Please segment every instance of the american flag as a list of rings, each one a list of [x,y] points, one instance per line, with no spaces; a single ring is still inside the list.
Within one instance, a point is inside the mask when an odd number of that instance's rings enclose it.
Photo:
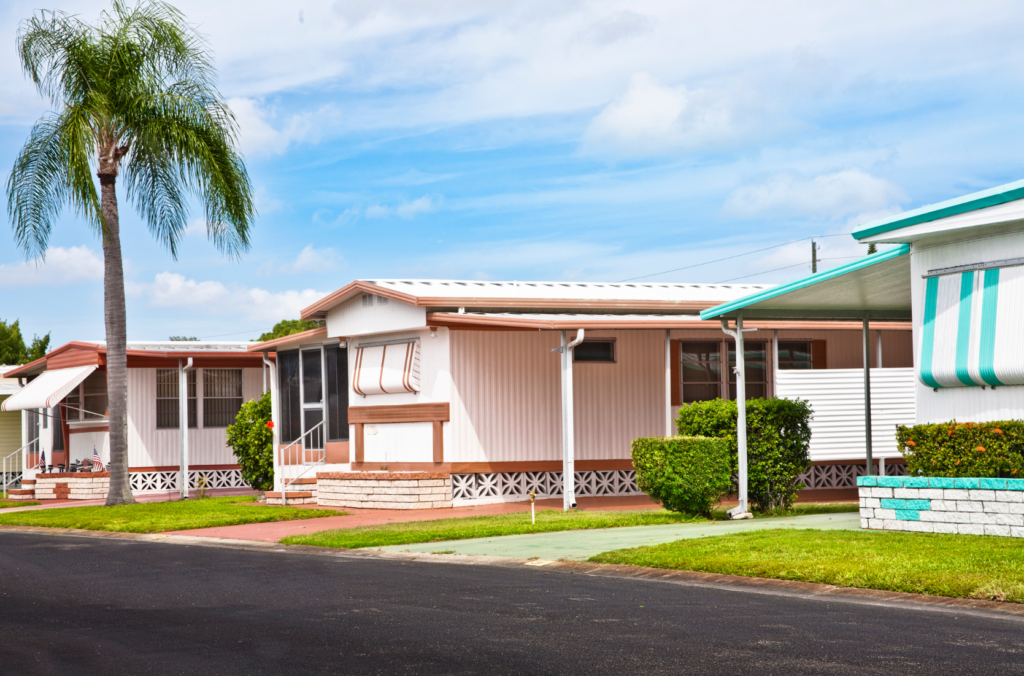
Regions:
[[[94,446],[93,461],[94,471],[102,471],[103,467],[100,456],[98,452]]]

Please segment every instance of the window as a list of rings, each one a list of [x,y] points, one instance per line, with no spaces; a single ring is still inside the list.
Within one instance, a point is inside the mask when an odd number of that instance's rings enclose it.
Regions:
[[[721,342],[681,342],[680,347],[682,392],[684,404],[720,398],[721,394]]]
[[[242,404],[242,369],[203,369],[203,428],[224,428],[234,423]]]
[[[48,413],[53,416],[52,449],[53,452],[65,452],[63,428],[61,417],[61,407],[58,406],[48,410]]]
[[[89,419],[102,418],[108,416],[108,401],[106,377],[106,373],[102,371],[96,371],[87,377],[82,386],[84,418]]]
[[[808,370],[813,368],[813,345],[812,341],[779,341],[778,346],[778,368],[781,370]]]
[[[744,341],[745,390],[747,399],[766,397],[768,392],[767,379],[767,342],[749,341]],[[730,398],[735,399],[737,394],[736,389],[736,375],[733,368],[736,364],[735,342],[728,342]]]
[[[65,398],[63,407],[65,410],[65,420],[70,421],[68,422],[81,420],[80,386],[73,389]]]
[[[615,363],[615,339],[601,339],[599,340],[585,340],[574,348],[574,362],[596,362]]]
[[[347,349],[336,346],[326,346],[324,350],[326,365],[327,385],[328,441],[345,441],[349,440],[348,407],[348,372]]]
[[[175,369],[158,369],[156,373],[156,401],[157,429],[178,429],[180,425],[179,415],[179,371]],[[187,387],[188,428],[197,428],[197,373],[194,368],[186,372]]]
[[[312,431],[318,425],[324,421],[322,353],[322,348],[318,348],[301,350],[303,429],[303,434],[310,433],[308,437],[304,437],[303,446],[307,448],[323,449],[324,432],[322,426]]]
[[[289,443],[298,439],[301,435],[301,417],[299,367],[299,351],[289,351],[287,352],[278,352],[278,367],[281,426],[279,433],[279,441],[283,443]]]

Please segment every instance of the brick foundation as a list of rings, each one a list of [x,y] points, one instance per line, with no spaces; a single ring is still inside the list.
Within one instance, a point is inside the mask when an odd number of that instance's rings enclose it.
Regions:
[[[109,472],[104,472],[84,473],[45,473],[37,474],[34,490],[34,499],[40,500],[53,499],[88,500],[99,499],[106,499],[109,487]]]
[[[1024,537],[1024,480],[1016,479],[919,477],[882,477],[868,476],[858,478],[861,521],[862,528],[919,532]]]
[[[318,488],[318,480],[315,478],[301,478],[295,480],[288,485],[287,496],[287,505],[313,504],[317,504]],[[281,492],[272,491],[265,494],[267,505],[282,505]]]
[[[423,509],[452,507],[452,484],[450,474],[429,472],[329,472],[317,474],[317,505],[375,509]]]

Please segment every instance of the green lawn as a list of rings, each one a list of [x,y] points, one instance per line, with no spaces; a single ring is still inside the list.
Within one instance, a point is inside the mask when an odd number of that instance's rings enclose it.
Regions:
[[[558,510],[537,511],[536,524],[532,524],[529,512],[400,523],[325,531],[287,537],[282,543],[350,549],[433,542],[559,531],[667,524],[705,521],[702,517],[659,510],[585,511],[565,512]],[[829,505],[800,505],[790,514],[827,513],[857,511],[858,507],[856,503]]]
[[[1024,602],[1024,542],[1018,538],[869,531],[766,530],[679,541],[667,544],[606,552],[591,558],[592,562],[620,564],[823,583],[847,587],[856,587],[966,598],[978,598]]]
[[[267,506],[255,502],[255,496],[233,496],[108,507],[102,506],[73,507],[0,514],[0,525],[16,525],[142,533],[149,533],[243,524],[282,521],[341,515],[339,511]]]
[[[37,501],[30,501],[12,500],[0,499],[0,509],[15,507],[19,507],[39,505],[41,503]]]

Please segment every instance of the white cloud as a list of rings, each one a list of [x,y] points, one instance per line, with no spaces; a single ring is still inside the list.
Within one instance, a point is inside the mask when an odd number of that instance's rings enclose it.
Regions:
[[[313,274],[333,270],[338,268],[341,257],[331,248],[316,249],[311,245],[307,245],[297,256],[295,260],[279,269],[294,274]]]
[[[724,208],[727,214],[745,218],[772,216],[800,216],[837,220],[857,215],[866,220],[869,215],[885,215],[899,211],[899,203],[907,201],[908,197],[901,187],[889,180],[873,176],[859,169],[849,169],[820,175],[809,179],[793,174],[779,174],[757,184],[737,188],[727,197]]]
[[[298,317],[301,309],[322,298],[327,293],[310,289],[274,292],[238,284],[226,285],[218,281],[196,281],[175,273],[165,272],[156,274],[152,284],[140,285],[142,294],[151,306],[161,308],[186,308],[204,314],[221,317],[239,317],[257,321],[274,322],[284,318]]]
[[[683,86],[662,86],[650,73],[640,72],[631,77],[626,92],[610,103],[592,120],[583,137],[583,150],[588,153],[632,157],[669,154],[687,150],[733,145],[761,125],[763,108],[753,105],[750,92],[704,89],[690,90]]]
[[[437,195],[426,195],[411,201],[403,201],[394,206],[372,205],[366,208],[365,214],[366,218],[373,219],[387,218],[394,216],[407,220],[412,219],[421,214],[431,213],[439,209],[443,201],[443,196]]]
[[[104,267],[102,256],[85,246],[67,248],[55,247],[48,249],[45,257],[19,263],[0,264],[0,288],[9,287],[38,286],[59,286],[89,282],[102,282]]]
[[[333,114],[333,106],[324,106],[310,113],[289,115],[286,119],[279,120],[277,110],[272,106],[266,106],[263,101],[250,98],[231,98],[228,103],[234,114],[239,127],[239,141],[241,149],[246,156],[269,156],[283,153],[294,143],[308,142],[317,143],[320,137],[319,129]]]
[[[354,221],[360,215],[360,210],[356,208],[348,208],[336,214],[331,210],[322,208],[315,211],[312,217],[312,224],[333,228],[340,227],[348,224]]]

